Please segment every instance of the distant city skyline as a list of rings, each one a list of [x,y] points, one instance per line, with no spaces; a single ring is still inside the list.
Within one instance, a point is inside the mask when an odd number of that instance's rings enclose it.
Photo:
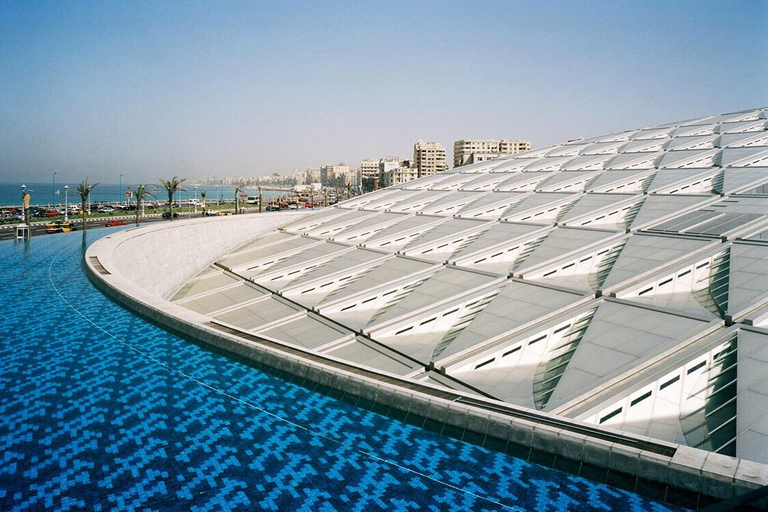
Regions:
[[[410,154],[415,140],[436,141],[448,148],[461,139],[527,139],[534,148],[624,129],[768,105],[768,2],[751,0],[734,4],[713,1],[541,3],[533,2],[400,2],[381,4],[334,2],[249,3],[27,2],[8,0],[0,6],[0,182],[48,182],[55,170],[61,182],[96,181],[116,183],[121,172],[127,182],[154,182],[158,177],[257,176],[342,162],[356,168],[363,159]]]

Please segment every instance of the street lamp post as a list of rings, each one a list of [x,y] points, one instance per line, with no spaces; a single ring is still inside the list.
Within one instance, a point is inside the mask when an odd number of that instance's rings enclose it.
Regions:
[[[122,179],[123,175],[122,172],[119,176],[119,203],[121,204],[123,203],[122,188]]]
[[[196,216],[197,212],[197,194],[198,186],[194,186],[194,213]]]
[[[56,178],[57,172],[53,172],[52,181],[51,205],[53,207],[55,203],[55,188]]]
[[[69,212],[68,203],[68,194],[69,186],[65,184],[64,188],[65,194],[65,210],[64,221],[68,223],[68,210]]]
[[[220,206],[222,199],[222,192],[221,185],[217,185],[217,187],[219,190],[219,198],[218,203]]]

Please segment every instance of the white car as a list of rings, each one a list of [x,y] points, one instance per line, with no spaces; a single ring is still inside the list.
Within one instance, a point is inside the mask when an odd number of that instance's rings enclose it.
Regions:
[[[114,213],[114,208],[107,206],[102,206],[104,207],[100,207],[98,210],[99,213]]]

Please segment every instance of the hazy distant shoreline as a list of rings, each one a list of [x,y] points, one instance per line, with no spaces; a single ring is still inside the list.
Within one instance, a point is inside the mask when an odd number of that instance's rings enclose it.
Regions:
[[[24,183],[31,192],[31,205],[49,205],[53,196],[54,204],[65,203],[64,186],[69,184],[69,203],[76,203],[80,201],[76,191],[77,183],[56,183],[56,188],[61,194],[52,196],[52,182],[46,183]],[[119,184],[110,184],[100,183],[92,192],[92,202],[116,202],[121,200],[128,201],[121,193],[121,188]],[[0,206],[17,206],[21,204],[21,183],[0,183]],[[201,198],[200,191],[206,191],[206,197],[208,201],[217,201],[221,195],[222,200],[233,200],[235,186],[223,186],[219,189],[214,185],[198,185],[197,198]],[[195,198],[194,184],[180,193],[182,200]],[[164,189],[157,189],[155,193],[156,198],[160,200],[167,199]],[[257,186],[244,188],[243,192],[252,195],[258,195]],[[279,192],[263,191],[263,197],[275,197],[281,195]],[[123,195],[128,187],[135,189],[136,185],[123,183],[122,188]]]

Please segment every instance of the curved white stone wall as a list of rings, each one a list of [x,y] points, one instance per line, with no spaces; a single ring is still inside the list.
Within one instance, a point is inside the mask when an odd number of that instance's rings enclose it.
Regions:
[[[101,263],[150,294],[166,298],[187,281],[216,259],[260,235],[307,214],[303,212],[282,212],[265,214],[204,218],[153,223],[139,228],[123,231],[104,238],[94,244],[100,246],[99,255]]]

